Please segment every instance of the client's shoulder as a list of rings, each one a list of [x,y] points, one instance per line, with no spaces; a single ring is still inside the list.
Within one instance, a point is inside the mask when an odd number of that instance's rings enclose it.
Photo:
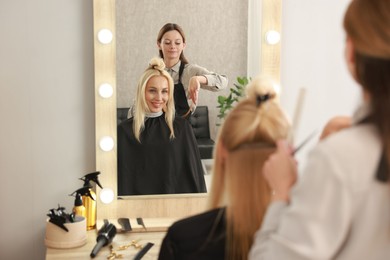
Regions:
[[[182,233],[187,231],[196,232],[210,231],[211,227],[214,225],[216,220],[218,221],[218,218],[221,218],[219,222],[224,222],[225,208],[216,208],[196,215],[179,220],[174,223],[169,229],[170,232],[177,233],[177,232]]]

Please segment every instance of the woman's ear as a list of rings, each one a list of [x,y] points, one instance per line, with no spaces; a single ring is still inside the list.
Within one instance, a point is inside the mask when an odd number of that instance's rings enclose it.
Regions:
[[[345,58],[347,65],[348,68],[352,76],[355,78],[356,73],[355,68],[356,70],[355,61],[355,49],[352,41],[348,36],[346,40],[345,51]]]
[[[157,41],[157,46],[160,51],[161,49],[161,43]]]

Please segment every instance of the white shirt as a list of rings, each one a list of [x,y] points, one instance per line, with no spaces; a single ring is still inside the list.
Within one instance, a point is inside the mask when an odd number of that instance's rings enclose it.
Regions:
[[[369,260],[390,259],[390,185],[376,180],[375,176],[382,151],[382,145],[376,130],[371,124],[361,124],[341,131],[328,137],[319,143],[309,155],[307,167],[290,194],[291,200],[290,204],[283,202],[274,202],[269,206],[261,228],[255,235],[255,241],[251,250],[249,259],[275,259],[279,260],[310,259],[345,259],[352,260],[365,259]],[[355,117],[355,122],[367,114],[367,109],[363,107]]]

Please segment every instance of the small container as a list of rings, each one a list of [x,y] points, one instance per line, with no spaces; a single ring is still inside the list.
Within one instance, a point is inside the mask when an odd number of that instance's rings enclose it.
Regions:
[[[84,245],[87,241],[86,222],[86,218],[81,216],[75,216],[75,222],[71,223],[67,223],[63,224],[68,228],[68,233],[63,229],[52,223],[47,219],[46,227],[45,244],[48,247],[53,248],[57,248],[61,249],[79,247]]]

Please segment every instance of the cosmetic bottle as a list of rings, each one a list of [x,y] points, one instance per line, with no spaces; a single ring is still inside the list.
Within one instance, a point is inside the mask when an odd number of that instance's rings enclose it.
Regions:
[[[90,192],[90,187],[82,187],[75,191],[71,194],[68,196],[74,196],[75,198],[73,210],[74,215],[82,216],[85,218],[87,218],[87,214],[85,206],[83,204],[83,196],[89,196]]]
[[[84,177],[80,178],[80,179],[84,181],[84,186],[82,187],[87,188],[88,192],[85,192],[82,196],[82,201],[84,206],[86,210],[87,226],[87,230],[91,230],[96,228],[97,207],[96,204],[96,194],[92,187],[91,182],[93,182],[99,186],[101,188],[103,188],[100,183],[98,179],[98,175],[101,173],[97,171],[98,172],[93,172],[85,175]]]
[[[82,199],[82,195],[80,193],[76,193],[76,195],[73,209],[73,213],[78,216],[81,216],[86,218],[86,210],[83,204]]]

